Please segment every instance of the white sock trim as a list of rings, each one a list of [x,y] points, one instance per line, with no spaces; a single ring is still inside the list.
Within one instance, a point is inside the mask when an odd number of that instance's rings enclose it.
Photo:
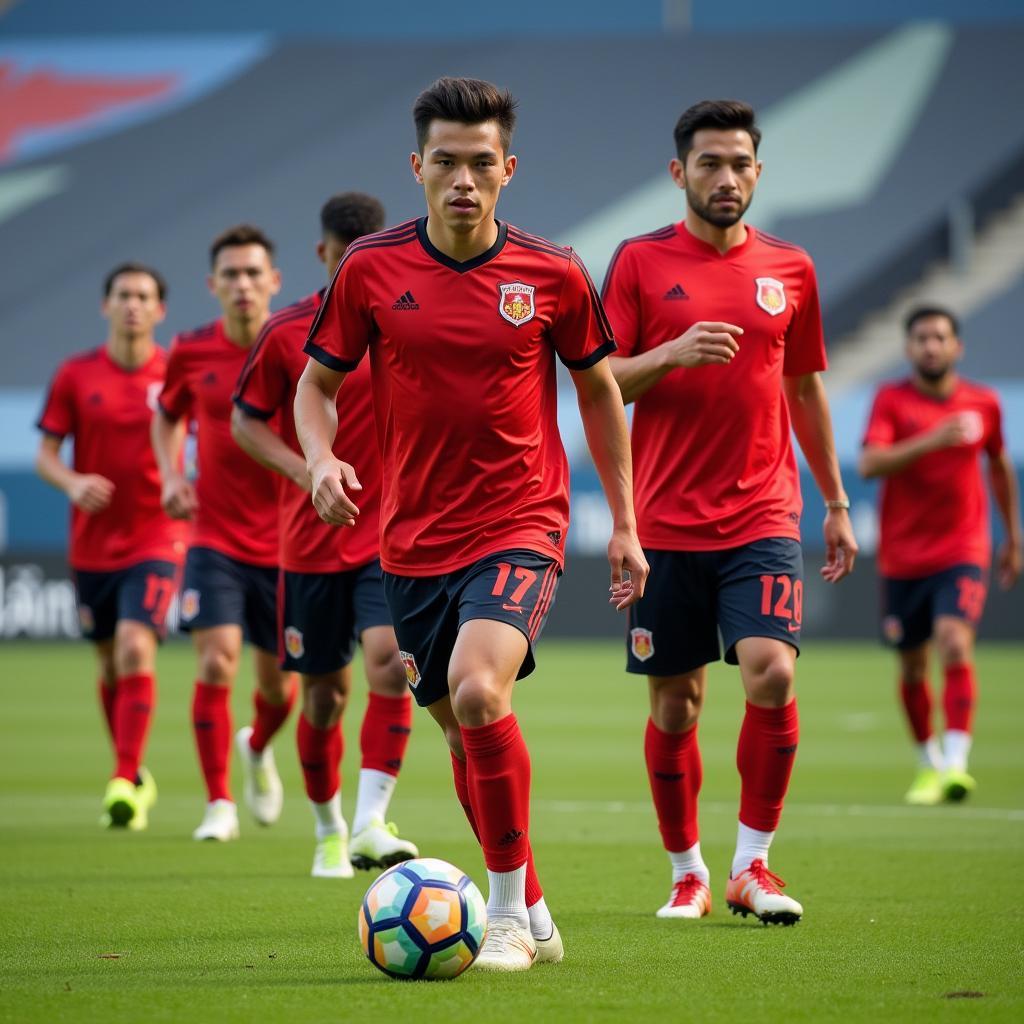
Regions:
[[[489,883],[489,895],[487,905],[488,917],[498,917],[513,918],[524,928],[529,927],[529,915],[526,907],[525,896],[526,862],[518,868],[507,872],[487,871]]]
[[[331,834],[347,835],[347,829],[341,811],[340,788],[331,799],[321,803],[310,801],[310,805],[314,816],[317,840],[320,840]]]
[[[360,770],[352,831],[356,835],[369,825],[374,819],[385,820],[390,802],[397,780],[394,775],[378,770],[365,768]]]
[[[761,859],[767,866],[768,860],[768,854],[775,832],[761,831],[749,827],[740,822],[738,826],[736,851],[732,863],[731,876],[735,877],[740,873],[748,868],[754,860]]]
[[[972,744],[972,737],[970,733],[960,730],[947,730],[944,735],[944,759],[946,768],[957,771],[966,771],[968,759]]]
[[[686,850],[679,852],[667,851],[672,866],[673,884],[682,881],[687,874],[695,874],[708,884],[709,880],[709,871],[702,857],[699,841]]]
[[[551,938],[554,930],[554,925],[552,917],[547,907],[545,899],[542,897],[527,909],[529,918],[529,926],[534,939],[542,941]]]

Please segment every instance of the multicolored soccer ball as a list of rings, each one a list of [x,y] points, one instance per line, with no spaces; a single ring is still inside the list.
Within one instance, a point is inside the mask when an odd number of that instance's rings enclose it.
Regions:
[[[367,890],[358,917],[359,938],[367,958],[388,976],[399,979],[433,979],[454,978],[470,966],[478,954],[486,926],[486,904],[477,886],[460,869],[440,859],[421,858],[403,862],[382,873]]]

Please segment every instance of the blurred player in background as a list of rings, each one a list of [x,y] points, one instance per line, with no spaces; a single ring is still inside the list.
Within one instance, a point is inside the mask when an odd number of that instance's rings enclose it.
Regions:
[[[175,592],[185,545],[185,525],[168,517],[161,507],[159,474],[149,442],[149,423],[165,376],[168,354],[155,344],[153,330],[165,317],[166,286],[159,272],[138,263],[125,263],[112,270],[104,282],[103,313],[110,325],[105,345],[64,361],[54,377],[38,425],[43,434],[35,464],[40,477],[66,493],[72,505],[70,554],[83,635],[95,645],[100,671],[99,693],[117,761],[104,797],[104,824],[144,830],[157,792],[152,777],[141,764],[156,698],[155,662],[157,642],[164,637],[166,617]],[[73,437],[73,464],[71,469],[59,457],[62,440]]]
[[[299,757],[316,824],[317,843],[312,872],[317,877],[352,877],[352,863],[361,868],[386,867],[419,854],[414,844],[400,838],[385,818],[408,741],[411,724],[411,699],[384,595],[379,556],[378,516],[382,474],[373,423],[373,399],[368,361],[353,374],[338,410],[337,453],[360,452],[361,515],[354,529],[341,531],[321,520],[310,500],[310,480],[296,435],[292,407],[296,385],[308,360],[303,347],[326,287],[273,315],[267,322],[237,384],[232,424],[235,439],[253,458],[286,478],[280,489],[281,568],[279,586],[282,666],[301,673],[303,699],[297,734]],[[351,242],[384,227],[384,208],[376,198],[360,193],[344,193],[330,198],[320,211],[322,237],[316,248],[330,279]],[[339,769],[343,748],[341,720],[351,685],[351,663],[357,639],[362,645],[370,696],[360,735],[361,765],[351,844],[341,810]],[[276,431],[266,422],[277,416]]]
[[[562,566],[568,517],[568,467],[557,429],[555,355],[568,366],[576,387],[586,434],[613,513],[614,531],[609,547],[613,603],[624,608],[642,593],[647,570],[634,530],[628,438],[621,399],[605,358],[615,347],[599,299],[576,255],[495,219],[495,205],[517,166],[509,149],[515,118],[513,98],[485,81],[446,78],[437,81],[415,101],[417,151],[410,156],[413,174],[424,190],[429,215],[354,243],[348,250],[314,323],[306,349],[312,357],[296,391],[296,424],[312,479],[315,506],[325,521],[351,527],[360,515],[362,487],[355,469],[333,453],[338,389],[370,348],[378,435],[384,462],[381,549],[385,586],[410,686],[444,731],[451,750],[456,792],[482,845],[490,884],[487,931],[477,969],[511,971],[562,959],[562,944],[536,879],[529,834],[530,758],[511,705],[514,683],[534,669],[533,648],[550,608]],[[362,453],[349,447],[344,457],[362,465]]]
[[[181,597],[181,628],[191,633],[198,660],[191,718],[208,800],[203,820],[193,834],[195,840],[230,840],[238,837],[238,816],[229,785],[231,738],[230,691],[239,667],[243,637],[253,645],[256,682],[254,721],[236,736],[245,772],[245,796],[256,821],[266,825],[278,820],[283,792],[268,742],[285,721],[295,697],[294,679],[278,666],[276,614],[278,543],[277,481],[272,473],[243,456],[230,435],[231,395],[247,356],[269,315],[271,299],[280,289],[280,276],[273,263],[273,245],[260,229],[244,224],[225,231],[211,244],[208,286],[222,308],[222,318],[208,325],[176,336],[171,349],[166,381],[152,425],[152,442],[163,481],[162,504],[173,517],[193,520]],[[180,455],[187,422],[194,418],[198,425],[198,478],[194,485],[180,471]]]
[[[905,798],[909,804],[928,805],[964,799],[976,786],[967,769],[977,688],[973,660],[975,634],[985,604],[991,555],[990,518],[981,462],[982,452],[987,456],[989,481],[1007,535],[996,560],[999,583],[1006,590],[1016,582],[1022,563],[1022,534],[1016,474],[1003,442],[1000,404],[995,391],[959,377],[955,369],[964,352],[955,315],[943,307],[929,306],[912,310],[906,321],[906,354],[912,370],[909,378],[883,385],[877,393],[864,437],[859,469],[866,478],[882,477],[878,563],[883,585],[883,636],[899,653],[902,703],[919,750],[919,770]],[[933,640],[943,669],[946,730],[941,748],[932,730],[932,699],[929,683],[929,645]]]
[[[677,155],[670,164],[671,177],[686,194],[685,220],[622,243],[609,269],[603,294],[620,352],[610,360],[625,401],[636,403],[632,432],[639,533],[653,573],[646,597],[631,609],[627,671],[648,676],[651,713],[645,735],[645,757],[661,834],[672,864],[673,889],[659,917],[698,918],[710,911],[709,874],[698,844],[698,798],[702,774],[696,731],[706,686],[706,664],[720,659],[719,630],[727,663],[738,664],[747,700],[736,753],[741,785],[738,837],[725,899],[733,912],[790,925],[803,915],[800,903],[780,892],[783,882],[768,869],[768,851],[779,821],[799,739],[793,675],[799,648],[803,593],[799,475],[790,436],[791,424],[828,508],[824,529],[828,559],[821,576],[834,583],[851,571],[857,550],[835,452],[828,404],[820,375],[827,365],[813,262],[804,251],[743,223],[762,168],[756,154],[760,136],[751,107],[736,101],[704,101],[683,112],[674,131]]]

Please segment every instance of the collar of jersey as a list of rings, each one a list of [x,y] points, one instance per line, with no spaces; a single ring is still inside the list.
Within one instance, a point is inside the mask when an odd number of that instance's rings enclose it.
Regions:
[[[422,217],[416,221],[417,236],[423,248],[428,255],[437,262],[459,273],[464,273],[484,265],[497,256],[503,250],[507,236],[507,225],[501,221],[496,222],[498,227],[497,237],[494,244],[487,250],[479,255],[467,261],[460,262],[443,253],[430,242],[426,229],[427,217]]]
[[[725,261],[735,259],[743,255],[753,246],[757,233],[756,229],[751,224],[745,224],[747,231],[747,237],[743,242],[731,248],[724,253],[720,253],[714,246],[690,233],[684,220],[676,223],[675,227],[678,236],[686,246],[705,257]]]

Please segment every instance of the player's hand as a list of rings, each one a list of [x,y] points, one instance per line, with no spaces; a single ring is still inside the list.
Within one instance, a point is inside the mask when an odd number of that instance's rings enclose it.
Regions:
[[[824,538],[826,546],[826,563],[820,570],[821,575],[826,582],[835,583],[851,573],[859,550],[855,538],[847,509],[828,509],[824,524]]]
[[[940,422],[929,433],[934,451],[962,445],[968,443],[968,436],[967,423],[962,415],[956,414]]]
[[[347,492],[360,491],[362,487],[352,466],[332,457],[316,464],[310,471],[312,483],[312,498],[314,506],[322,520],[335,526],[354,526],[360,509],[350,500]]]
[[[180,474],[175,474],[164,481],[161,494],[161,504],[165,511],[171,518],[185,520],[192,519],[198,508],[198,499],[194,486]]]
[[[71,483],[68,493],[69,500],[77,507],[86,513],[93,514],[103,510],[108,506],[113,496],[115,489],[114,483],[108,479],[98,474],[78,474]]]
[[[1000,546],[997,557],[997,577],[1001,589],[1008,590],[1015,585],[1024,567],[1024,557],[1020,544],[1006,540]]]
[[[617,528],[613,532],[608,548],[608,556],[611,572],[609,603],[618,611],[624,610],[642,598],[650,570],[634,528]]]
[[[714,364],[728,364],[739,350],[738,337],[744,333],[741,327],[723,322],[698,322],[690,327],[684,334],[663,344],[661,350],[668,364],[673,367],[692,367]]]

